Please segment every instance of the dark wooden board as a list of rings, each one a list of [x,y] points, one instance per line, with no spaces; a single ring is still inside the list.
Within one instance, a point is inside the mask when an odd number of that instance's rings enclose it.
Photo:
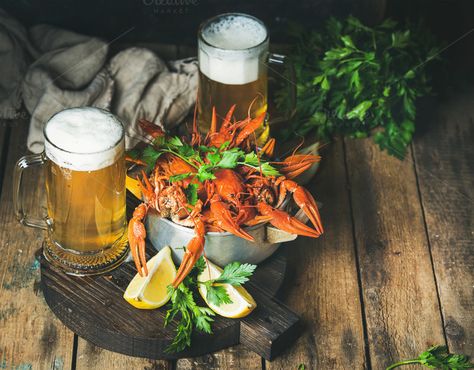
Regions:
[[[240,343],[267,359],[272,359],[291,343],[299,334],[298,326],[299,318],[283,304],[274,298],[283,280],[286,267],[286,251],[282,249],[259,266],[246,287],[256,300],[258,306],[252,314],[240,320],[234,320],[216,316],[213,325],[213,335],[195,334],[192,347],[178,354],[165,354],[165,349],[173,340],[175,327],[173,323],[167,328],[163,327],[166,309],[148,310],[138,310],[128,304],[122,297],[124,291],[136,272],[133,262],[125,263],[107,275],[92,277],[75,277],[66,275],[43,260],[41,264],[42,287],[47,302],[55,314],[74,332],[100,347],[133,356],[157,359],[173,359],[200,355],[219,350]],[[148,244],[147,251],[149,256],[157,252]],[[129,213],[133,208],[134,202],[129,197],[128,204]]]

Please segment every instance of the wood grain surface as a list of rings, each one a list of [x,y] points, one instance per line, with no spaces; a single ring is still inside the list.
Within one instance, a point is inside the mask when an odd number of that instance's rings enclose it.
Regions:
[[[425,216],[444,321],[444,326],[449,348],[454,351],[474,356],[474,174],[474,92],[466,95],[457,95],[439,105],[434,102],[428,106],[423,119],[426,125],[423,133],[417,137],[414,143],[414,154],[423,208]]]
[[[42,231],[25,227],[19,224],[14,215],[12,196],[12,173],[16,160],[26,153],[25,139],[28,131],[28,121],[11,122],[11,132],[8,142],[7,162],[0,201],[0,251],[1,255],[0,264],[0,369],[52,369],[59,370],[71,368],[72,360],[73,334],[54,315],[46,304],[39,288],[39,263],[35,258],[35,253],[41,244]],[[25,206],[32,214],[41,215],[46,210],[39,205],[44,204],[44,187],[40,169],[26,171],[24,178]]]
[[[173,362],[164,360],[156,360],[134,357],[129,356],[103,349],[79,337],[79,340],[77,349],[76,366],[76,370],[103,369],[128,369],[159,370],[171,370]]]
[[[266,369],[295,369],[300,364],[304,364],[307,369],[362,369],[366,366],[364,339],[352,226],[342,143],[337,142],[322,151],[323,160],[319,171],[308,187],[323,205],[321,212],[325,234],[318,239],[300,238],[286,246],[290,258],[288,263],[290,271],[287,276],[283,299],[291,308],[302,315],[304,335],[287,350],[286,354],[266,364]]]
[[[433,344],[444,344],[444,337],[433,271],[416,181],[413,163],[409,159],[401,161],[382,152],[373,142],[367,140],[346,140],[346,154],[349,177],[356,245],[358,254],[371,364],[373,369],[382,369],[399,359],[416,357],[420,353]]]
[[[384,154],[369,140],[335,142],[324,150],[321,170],[308,187],[324,205],[321,211],[326,232],[319,241],[301,238],[285,247],[289,253],[288,279],[279,297],[303,318],[302,337],[291,345],[275,360],[267,361],[241,346],[201,356],[171,361],[158,361],[129,357],[101,349],[79,338],[75,343],[73,334],[55,318],[45,303],[39,286],[39,265],[33,257],[42,240],[42,232],[18,225],[13,213],[11,179],[14,163],[26,150],[27,121],[16,121],[0,126],[0,177],[1,181],[0,222],[0,369],[297,369],[302,363],[306,369],[381,369],[398,359],[415,357],[430,345],[447,343],[451,351],[474,355],[474,228],[473,224],[474,174],[474,94],[464,94],[430,106],[426,115],[420,114],[412,153],[402,162]],[[25,179],[26,193],[25,205],[35,212],[43,202],[43,184],[38,171],[31,171]],[[177,48],[181,56],[193,53],[192,49]]]

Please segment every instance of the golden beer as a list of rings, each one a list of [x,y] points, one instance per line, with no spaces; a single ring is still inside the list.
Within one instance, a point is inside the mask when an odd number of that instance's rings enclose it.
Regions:
[[[52,263],[59,266],[68,273],[79,275],[94,274],[109,271],[123,261],[128,251],[126,232],[125,146],[123,126],[119,120],[107,111],[95,108],[86,107],[67,109],[57,114],[48,121],[44,128],[45,144],[45,151],[43,155],[45,168],[47,203],[47,238],[43,246],[44,256]]]
[[[247,118],[249,114],[253,118],[267,110],[267,87],[268,83],[267,72],[268,42],[267,30],[261,21],[251,16],[238,13],[232,13],[222,15],[212,18],[200,26],[198,37],[199,78],[198,107],[198,121],[201,131],[206,132],[210,129],[212,110],[215,106],[219,125],[231,106],[235,104],[234,119],[241,120]],[[256,135],[264,133],[263,127]]]
[[[229,85],[214,81],[209,78],[201,72],[199,72],[199,78],[200,98],[198,106],[199,127],[205,132],[209,131],[212,113],[212,108],[215,107],[219,123],[233,104],[237,104],[234,113],[234,117],[239,120],[244,119],[250,114],[250,117],[256,117],[267,110],[267,77],[265,72],[255,81],[240,85]]]
[[[79,252],[98,252],[110,246],[124,235],[126,221],[125,196],[125,173],[124,158],[122,157],[113,164],[104,168],[93,171],[77,171],[62,167],[49,160],[45,166],[46,180],[48,218],[54,220],[51,235],[55,242],[65,248]]]

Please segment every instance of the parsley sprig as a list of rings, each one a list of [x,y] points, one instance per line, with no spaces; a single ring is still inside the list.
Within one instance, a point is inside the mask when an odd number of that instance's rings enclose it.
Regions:
[[[180,352],[191,345],[191,337],[194,327],[200,331],[205,333],[212,334],[211,324],[213,320],[214,313],[210,308],[198,306],[195,301],[193,293],[191,289],[192,284],[190,278],[186,278],[184,282],[179,285],[176,289],[169,287],[171,295],[171,308],[167,311],[165,319],[165,326],[175,319],[178,314],[180,315],[177,325],[175,338],[170,346],[166,350],[166,352]]]
[[[229,284],[236,287],[240,286],[249,280],[249,278],[253,273],[257,265],[247,264],[241,264],[238,262],[234,262],[227,265],[219,277],[199,283],[205,285],[207,291],[206,296],[207,301],[218,306],[222,304],[229,304],[233,303],[226,291],[226,289],[220,284]]]
[[[400,361],[386,368],[386,370],[391,370],[397,367],[410,364],[420,364],[432,369],[451,370],[455,370],[474,369],[474,363],[470,362],[467,356],[459,354],[453,354],[449,353],[446,346],[434,346],[420,354],[418,358],[414,359]]]
[[[208,334],[212,334],[212,329],[211,325],[214,320],[215,313],[208,307],[199,306],[196,302],[195,296],[196,288],[198,284],[197,277],[205,268],[207,262],[201,256],[191,272],[179,286],[175,289],[171,286],[168,287],[171,297],[171,303],[165,317],[165,326],[169,325],[172,321],[177,321],[176,334],[174,340],[166,350],[169,353],[182,351],[191,345],[191,337],[194,329]],[[255,265],[245,264],[235,262],[226,266],[220,276],[205,283],[207,290],[207,300],[217,305],[233,303],[224,288],[220,284],[230,284],[234,286],[240,286],[245,283],[252,274],[256,267]]]
[[[152,169],[157,159],[164,153],[170,153],[180,158],[196,170],[196,173],[189,173],[177,175],[170,178],[170,182],[183,180],[188,177],[195,177],[201,182],[214,179],[214,171],[221,168],[232,169],[240,165],[250,167],[260,171],[265,176],[279,176],[278,170],[267,161],[265,161],[254,152],[246,153],[241,148],[234,148],[228,149],[229,143],[225,142],[219,148],[203,146],[195,147],[185,143],[177,136],[168,138],[162,137],[156,138],[152,144],[145,147],[141,154],[134,151],[129,153],[132,157],[140,159],[148,164],[148,170]]]

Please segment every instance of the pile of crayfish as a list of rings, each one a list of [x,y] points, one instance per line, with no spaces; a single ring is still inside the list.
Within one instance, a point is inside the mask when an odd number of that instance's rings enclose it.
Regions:
[[[176,277],[172,285],[176,288],[190,272],[204,250],[206,231],[226,231],[250,241],[254,240],[244,227],[267,222],[280,229],[291,233],[316,238],[322,234],[323,230],[317,205],[312,195],[304,188],[292,180],[321,158],[311,154],[293,154],[282,160],[271,161],[276,141],[271,139],[261,148],[256,147],[254,131],[263,125],[265,113],[253,118],[249,117],[241,121],[233,120],[234,105],[225,116],[218,130],[215,109],[213,111],[210,129],[206,135],[199,133],[195,119],[192,134],[189,138],[170,138],[157,126],[145,120],[140,120],[140,126],[152,139],[152,146],[157,158],[149,175],[142,171],[142,179],[138,181],[145,200],[135,208],[128,227],[128,238],[135,265],[141,277],[148,275],[145,252],[146,231],[143,222],[150,208],[178,224],[194,228],[195,236],[188,244]],[[288,195],[292,194],[293,200],[304,212],[312,223],[313,228],[286,213],[282,206]],[[151,165],[136,157],[127,159],[139,165]]]

